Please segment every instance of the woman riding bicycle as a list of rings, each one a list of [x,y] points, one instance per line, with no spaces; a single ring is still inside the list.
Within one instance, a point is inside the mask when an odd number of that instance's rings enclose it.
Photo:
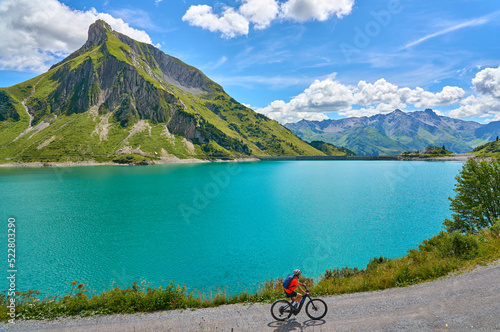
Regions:
[[[306,283],[302,284],[298,281],[301,275],[301,271],[299,269],[295,269],[297,270],[294,270],[294,274],[293,278],[290,283],[289,287],[285,289],[285,293],[287,298],[291,298],[293,300],[293,304],[294,306],[298,306],[302,298],[303,294],[295,292],[295,289],[298,287],[301,292],[306,293],[306,291],[300,286],[302,286],[306,287]]]

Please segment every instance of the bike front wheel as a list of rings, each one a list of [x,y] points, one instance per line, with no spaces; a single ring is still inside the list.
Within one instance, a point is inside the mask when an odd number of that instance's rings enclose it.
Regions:
[[[291,305],[288,301],[284,300],[279,300],[275,302],[274,302],[271,308],[271,313],[274,319],[278,320],[279,321],[283,321],[288,318],[292,315],[293,309]]]
[[[327,311],[327,306],[325,302],[323,300],[319,299],[312,299],[306,306],[306,313],[310,318],[314,320],[318,320],[322,318],[326,315]]]

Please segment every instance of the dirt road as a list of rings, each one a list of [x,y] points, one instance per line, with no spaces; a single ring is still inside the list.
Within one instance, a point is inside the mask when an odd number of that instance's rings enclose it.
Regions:
[[[89,318],[67,319],[56,321],[31,321],[17,322],[14,326],[0,325],[0,329],[11,331],[239,331],[500,331],[500,261],[487,267],[480,267],[471,272],[409,287],[381,291],[337,296],[323,297],[330,309],[323,320],[315,321],[309,320],[304,311],[285,322],[275,322],[270,314],[270,304],[230,305],[215,308],[179,311],[170,311],[147,314],[103,316]]]

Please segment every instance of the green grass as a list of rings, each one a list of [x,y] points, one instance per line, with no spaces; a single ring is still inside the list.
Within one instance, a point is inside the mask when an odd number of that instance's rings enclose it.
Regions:
[[[471,153],[473,153],[478,157],[484,158],[491,157],[495,157],[500,158],[500,141],[495,140],[487,143],[475,148]]]
[[[375,258],[363,270],[347,268],[328,270],[315,285],[312,279],[307,279],[307,283],[313,295],[332,295],[379,290],[395,287],[404,287],[414,284],[439,278],[452,272],[463,271],[500,259],[500,221],[489,229],[485,229],[476,235],[464,235],[457,233],[440,233],[432,238],[423,242],[418,248],[409,250],[406,256],[397,259]],[[186,287],[177,285],[173,282],[165,286],[153,287],[144,280],[125,288],[118,286],[100,293],[90,290],[86,281],[75,281],[71,283],[72,289],[68,294],[49,298],[41,297],[39,291],[18,292],[17,319],[49,319],[72,316],[91,316],[99,314],[131,313],[178,309],[213,307],[225,304],[240,303],[270,302],[283,297],[282,278],[276,280],[272,279],[262,284],[256,293],[245,292],[230,296],[222,290],[207,296],[187,292]],[[7,321],[7,297],[0,295],[0,316],[3,321]]]
[[[430,147],[426,148],[427,152],[426,153],[422,153],[418,151],[412,152],[404,152],[400,154],[400,155],[404,157],[421,158],[434,158],[439,157],[450,156],[454,154],[453,152],[447,150],[443,147],[429,146]]]

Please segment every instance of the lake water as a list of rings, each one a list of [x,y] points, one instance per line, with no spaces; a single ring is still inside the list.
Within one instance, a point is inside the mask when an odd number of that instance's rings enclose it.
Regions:
[[[4,273],[7,277],[7,218],[16,218],[17,290],[37,289],[50,294],[69,290],[68,281],[86,279],[90,287],[99,291],[113,286],[114,281],[124,288],[143,278],[155,286],[166,285],[172,280],[189,288],[205,291],[218,287],[227,288],[229,292],[252,290],[260,283],[272,277],[285,276],[299,267],[306,277],[319,277],[327,269],[346,266],[363,268],[375,256],[398,257],[441,230],[443,219],[450,216],[448,196],[453,196],[455,177],[462,167],[462,163],[442,162],[354,161],[279,161],[269,162],[186,164],[142,166],[109,166],[25,169],[0,168],[1,217],[4,222],[0,245],[4,253]],[[1,278],[0,290],[8,289],[7,278]]]

